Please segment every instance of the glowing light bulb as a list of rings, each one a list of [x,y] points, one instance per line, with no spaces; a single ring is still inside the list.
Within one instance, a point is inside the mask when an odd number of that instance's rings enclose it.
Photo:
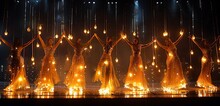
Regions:
[[[156,43],[154,46],[155,50],[157,47]]]
[[[158,65],[154,66],[157,68],[158,68]]]
[[[68,58],[67,56],[66,61],[69,61],[69,57]]]
[[[220,59],[217,59],[217,63],[220,63]]]
[[[2,44],[0,40],[0,46]]]
[[[115,62],[118,63],[119,59],[118,61],[118,58],[115,58]]]
[[[87,34],[91,33],[89,32],[91,31],[87,30]]]
[[[99,71],[96,73],[99,75],[102,73]]]
[[[126,39],[127,37],[128,36],[124,35],[123,34],[122,39]]]
[[[145,65],[145,69],[148,69],[147,65],[146,67]]]
[[[95,23],[94,28],[95,29],[97,29],[97,25]]]
[[[4,33],[5,36],[9,35],[8,34],[7,29]]]
[[[106,59],[104,62],[105,65],[108,65],[108,61]]]
[[[87,30],[85,28],[83,32],[86,34],[87,32]]]
[[[167,54],[171,57],[173,57],[173,54],[171,53]]]
[[[192,65],[190,65],[189,68],[192,69]]]
[[[36,59],[32,56],[31,59],[32,62]]]
[[[139,65],[139,68],[143,68],[143,65]]]
[[[27,32],[30,32],[31,30],[31,28],[29,27],[27,27]]]
[[[152,66],[156,65],[155,64],[154,60],[152,63]]]
[[[204,64],[207,60],[206,57],[202,57],[202,61]]]
[[[24,79],[21,77],[18,78],[19,82],[20,82]]]
[[[133,32],[133,36],[136,36],[136,32]]]
[[[158,72],[160,73],[161,71],[159,68]]]
[[[81,65],[78,67],[82,70],[84,67]]]
[[[195,40],[195,36],[193,34],[192,39],[193,40]]]
[[[38,48],[40,47],[40,46],[38,42],[36,44],[37,49]]]
[[[91,44],[89,47],[91,50],[93,48]]]
[[[132,77],[134,75],[131,73],[129,73],[129,77]]]
[[[35,62],[32,62],[32,65],[35,65]]]
[[[103,33],[104,34],[106,34],[106,30],[104,28]]]
[[[155,58],[157,57],[153,56],[153,60],[157,59]]]
[[[42,30],[42,25],[39,25],[38,29],[41,30]]]
[[[40,31],[38,31],[38,34],[41,35],[43,33]]]
[[[61,39],[60,43],[62,44],[63,42]]]
[[[164,38],[165,37],[168,36],[168,32],[166,31],[164,32],[163,33]]]
[[[193,55],[194,53],[194,51],[192,50],[190,50],[190,54]]]
[[[179,33],[181,36],[185,33],[181,30]]]
[[[54,66],[55,62],[55,61],[53,61],[52,63]]]
[[[68,40],[72,40],[73,38],[73,37],[70,33],[68,36]]]
[[[60,36],[57,34],[56,33],[55,38],[58,38]]]

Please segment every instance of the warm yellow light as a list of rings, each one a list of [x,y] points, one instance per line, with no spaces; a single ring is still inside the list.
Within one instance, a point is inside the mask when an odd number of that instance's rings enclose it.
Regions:
[[[4,33],[5,36],[9,35],[8,34],[7,29]]]
[[[31,28],[29,27],[27,27],[27,32],[30,32],[31,30]]]
[[[2,44],[0,40],[0,46]]]
[[[195,36],[193,34],[192,39],[193,40],[195,40]]]
[[[155,64],[154,60],[152,63],[152,66],[156,65]]]
[[[67,56],[66,61],[69,61],[69,57],[68,58]]]
[[[45,76],[43,80],[46,81],[46,77]]]
[[[87,30],[85,28],[83,32],[86,34],[87,32]]]
[[[165,37],[168,36],[168,32],[166,31],[164,32],[163,33],[164,38]]]
[[[38,29],[41,30],[42,30],[42,25],[39,25]]]
[[[122,35],[122,39],[126,39],[128,37],[126,35]]]
[[[136,36],[136,32],[133,32],[133,36]]]
[[[95,29],[97,29],[97,25],[95,23],[94,28]]]
[[[36,59],[32,56],[31,59],[32,62]]]
[[[158,72],[160,73],[161,71],[159,68]]]
[[[102,73],[99,71],[96,73],[99,75]]]
[[[79,66],[79,67],[81,71],[84,67],[82,65]]]
[[[60,43],[62,44],[63,42],[61,39]]]
[[[60,36],[57,34],[56,33],[55,38],[58,38]]]
[[[202,57],[202,61],[204,64],[207,60],[206,57]]]
[[[91,31],[87,30],[87,34],[91,33],[89,32]]]
[[[73,37],[70,33],[68,36],[68,40],[72,40],[73,38]]]
[[[149,67],[145,66],[145,70],[146,69]]]
[[[104,34],[106,34],[106,30],[104,28],[103,33]]]
[[[119,59],[117,58],[115,58],[115,62],[118,63]]]
[[[91,44],[89,47],[91,50],[93,48]]]
[[[129,73],[129,77],[132,77],[134,75],[131,73]]]
[[[106,59],[104,62],[105,65],[108,65],[108,61]]]
[[[55,62],[55,61],[53,61],[52,63],[54,66]]]
[[[143,65],[139,65],[139,68],[143,68]]]
[[[220,63],[220,59],[217,59],[217,63]]]
[[[192,69],[192,65],[190,65],[189,68]]]
[[[194,51],[192,50],[190,50],[190,54],[193,55],[194,53]]]
[[[74,74],[75,77],[78,77],[78,74]]]
[[[82,79],[77,79],[77,82],[80,82],[81,80]]]
[[[155,50],[157,47],[156,43],[154,46]]]
[[[181,36],[185,33],[181,30],[179,33]]]
[[[41,35],[43,33],[40,31],[38,31],[38,34]]]
[[[158,68],[158,65],[154,66],[157,68]]]
[[[19,77],[18,81],[19,79],[19,82],[22,82],[23,78],[21,77]]]
[[[173,57],[173,54],[171,53],[167,54],[171,57]]]
[[[153,56],[153,60],[157,59],[155,58],[157,57]]]
[[[36,46],[38,49],[40,46],[40,45],[37,41]]]
[[[35,65],[35,62],[33,60],[32,65]]]

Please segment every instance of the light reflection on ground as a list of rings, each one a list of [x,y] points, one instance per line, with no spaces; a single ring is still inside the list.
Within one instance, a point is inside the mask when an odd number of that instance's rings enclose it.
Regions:
[[[90,88],[92,89],[87,88],[84,92],[79,92],[75,91],[73,92],[69,92],[67,89],[60,87],[56,89],[55,88],[55,92],[35,92],[32,90],[26,91],[6,92],[2,90],[0,92],[0,97],[3,98],[40,98],[44,99],[49,98],[153,98],[157,97],[168,98],[176,98],[195,97],[220,97],[220,93],[219,90],[215,91],[206,90],[201,88],[191,88],[181,89],[174,92],[166,92],[164,91],[160,88],[150,88],[150,91],[133,91],[123,88],[121,88],[117,90],[113,93],[108,95],[100,95],[98,91],[98,86],[95,90],[95,88]]]

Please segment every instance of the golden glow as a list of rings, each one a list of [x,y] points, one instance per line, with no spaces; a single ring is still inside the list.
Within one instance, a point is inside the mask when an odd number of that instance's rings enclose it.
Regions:
[[[97,29],[97,25],[95,23],[94,28],[95,29]]]
[[[36,46],[38,49],[40,46],[40,45],[37,41]]]
[[[157,57],[153,56],[153,60],[157,59],[155,58]]]
[[[101,72],[99,71],[96,73],[99,75],[101,75]]]
[[[146,69],[149,67],[145,66],[145,70]]]
[[[118,63],[119,59],[118,61],[118,58],[115,58],[115,62]]]
[[[4,33],[5,36],[9,35],[8,34],[7,29]]]
[[[152,66],[156,65],[155,64],[154,60],[152,63]]]
[[[0,46],[2,44],[0,40]]]
[[[220,63],[220,59],[217,59],[217,63]]]
[[[46,81],[46,77],[45,76],[43,80]]]
[[[62,44],[63,42],[61,39],[60,43]]]
[[[38,29],[41,30],[42,30],[42,25],[39,25]]]
[[[192,50],[190,50],[190,54],[193,55],[194,53],[194,51]]]
[[[85,28],[83,32],[86,34],[87,32],[87,30]]]
[[[31,59],[32,62],[36,59],[32,56]]]
[[[33,60],[32,65],[35,65],[35,62]]]
[[[143,68],[143,67],[142,63],[140,66],[139,64],[139,68]]]
[[[103,95],[107,95],[110,94],[110,89],[108,88],[103,89],[105,88],[99,90],[99,94]]]
[[[81,82],[81,79],[77,79],[77,82]]]
[[[103,33],[104,34],[106,34],[106,30],[104,28]]]
[[[156,43],[154,46],[155,50],[157,47]]]
[[[41,35],[43,33],[40,31],[38,31],[38,34]]]
[[[31,28],[29,27],[27,27],[27,32],[30,32],[31,30]]]
[[[67,56],[66,61],[69,61],[69,57],[68,58]]]
[[[133,32],[133,36],[136,36],[136,32]]]
[[[207,61],[206,57],[203,56],[202,59],[202,63],[205,63]]]
[[[192,39],[193,40],[195,40],[195,36],[193,34]]]
[[[179,33],[181,36],[185,33],[181,30]]]
[[[109,64],[107,60],[105,60],[104,63],[106,65],[108,65]]]
[[[68,36],[68,40],[72,40],[73,38],[73,37],[70,33]]]
[[[87,34],[90,34],[90,32],[91,31],[87,30]]]
[[[53,61],[52,63],[54,66],[55,62],[55,61]]]
[[[19,77],[18,81],[21,82],[23,81],[22,77]]]
[[[173,57],[173,54],[171,53],[167,54],[171,57]]]
[[[191,64],[189,67],[191,70],[193,68]]]
[[[122,35],[122,39],[126,39],[128,37],[126,35]]]
[[[55,36],[56,40],[59,36],[57,33]]]
[[[129,73],[129,77],[132,77],[134,75],[131,73]]]
[[[161,71],[159,68],[158,72],[160,73]]]
[[[80,70],[84,69],[85,68],[81,65],[79,66]]]
[[[163,33],[164,38],[165,37],[168,36],[168,32],[166,31],[164,32]]]
[[[91,45],[88,47],[91,49],[94,47]]]

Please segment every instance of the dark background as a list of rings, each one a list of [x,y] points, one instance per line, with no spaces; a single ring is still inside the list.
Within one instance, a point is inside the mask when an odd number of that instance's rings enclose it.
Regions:
[[[194,35],[198,38],[204,38],[211,42],[219,35],[219,17],[218,4],[217,0],[178,0],[178,4],[176,0],[128,0],[124,1],[110,0],[48,0],[0,0],[0,35],[9,42],[13,42],[13,38],[20,38],[24,44],[25,43],[37,34],[37,26],[43,25],[42,36],[45,41],[49,37],[53,37],[57,34],[60,35],[64,29],[67,34],[72,34],[74,40],[81,37],[84,43],[96,32],[104,42],[106,36],[111,36],[114,40],[120,38],[120,32],[125,32],[130,40],[132,40],[132,33],[135,31],[139,35],[141,43],[146,43],[152,41],[152,36],[156,36],[160,41],[164,41],[162,35],[165,29],[169,34],[170,38],[174,41],[179,37],[179,31],[184,30],[184,37],[177,47],[178,49],[178,54],[182,63],[186,79],[190,82],[195,82],[200,72],[201,65],[200,60],[202,55],[200,50],[188,39],[188,35]],[[166,52],[159,47],[156,51],[156,62],[158,68],[151,66],[152,58],[155,53],[153,46],[142,50],[143,65],[148,67],[145,70],[146,77],[151,86],[155,83],[159,83],[163,77],[163,73],[165,68]],[[41,60],[44,55],[42,48],[36,48],[36,44],[40,40],[36,40],[33,44],[25,49],[23,53],[25,60],[26,69],[29,81],[33,83],[40,70],[41,64]],[[122,85],[128,68],[131,51],[128,45],[122,40],[114,49],[112,56],[114,61],[117,56],[119,63],[114,62],[117,76]],[[86,71],[86,77],[87,85],[99,84],[101,83],[93,83],[92,78],[102,53],[102,49],[96,39],[90,44],[94,47],[85,51],[84,54],[87,66]],[[56,51],[55,55],[58,71],[61,78],[63,81],[72,61],[66,61],[67,56],[71,59],[73,53],[73,49],[64,39],[63,42]],[[7,59],[10,49],[2,43],[0,46],[0,81],[9,81],[9,76],[7,73]],[[220,71],[218,68],[217,60],[218,48],[213,47],[213,55],[214,67],[212,73],[212,79],[216,82],[220,80]],[[31,58],[33,52],[36,64],[32,66]],[[83,34],[84,29],[89,29],[90,34]],[[9,34],[8,36],[3,36],[6,28]],[[190,57],[190,49],[194,50],[194,55]],[[31,27],[31,32],[26,31],[27,27]],[[98,28],[96,30],[92,27],[96,24]],[[107,30],[107,34],[102,33],[105,28]],[[192,11],[194,11],[194,20],[192,17]],[[190,63],[193,67],[193,69],[189,69]],[[199,42],[202,39],[198,39]]]

